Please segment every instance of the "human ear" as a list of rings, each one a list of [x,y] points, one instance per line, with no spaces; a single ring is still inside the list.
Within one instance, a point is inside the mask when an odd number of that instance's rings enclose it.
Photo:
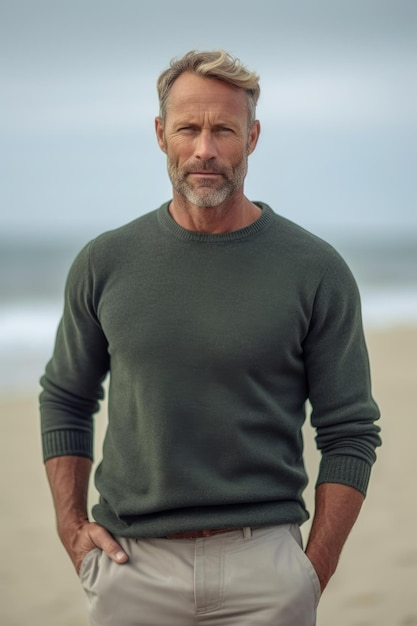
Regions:
[[[253,123],[249,133],[248,146],[248,155],[250,155],[255,149],[260,135],[261,129],[260,123],[259,120],[255,120]]]
[[[166,145],[164,131],[163,123],[162,118],[156,116],[155,121],[155,130],[159,147],[165,154],[166,152]]]

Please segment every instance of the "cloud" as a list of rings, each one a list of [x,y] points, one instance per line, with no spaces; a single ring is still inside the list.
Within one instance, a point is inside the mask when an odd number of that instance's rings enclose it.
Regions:
[[[292,72],[280,71],[263,75],[261,100],[259,110],[260,114],[269,121],[281,124],[293,123],[332,127],[398,125],[415,124],[417,120],[417,72],[410,62],[409,68],[405,65],[361,67],[357,64],[328,68],[310,67],[294,68]]]
[[[415,123],[417,81],[415,59],[417,44],[415,33],[417,3],[409,0],[315,0],[262,0],[250,15],[244,0],[213,0],[203,19],[192,0],[179,0],[174,4],[165,0],[157,4],[141,3],[134,0],[73,0],[69,2],[16,0],[5,4],[2,10],[0,45],[2,96],[0,131],[17,133],[52,132],[128,132],[148,125],[157,111],[155,79],[170,58],[192,47],[203,48],[225,47],[262,74],[262,94],[259,110],[264,120],[273,123],[349,125]]]
[[[7,133],[67,133],[71,132],[90,133],[112,133],[136,130],[144,124],[149,125],[157,113],[157,98],[153,80],[148,82],[134,74],[101,75],[80,72],[76,75],[72,74],[60,76],[14,78],[10,82],[3,99],[3,114],[0,120],[0,130]]]
[[[343,127],[415,125],[417,118],[416,88],[417,80],[415,68],[410,64],[359,65],[353,63],[340,66],[321,67],[304,65],[300,67],[268,69],[261,76],[262,93],[258,113],[261,120],[269,125],[295,124],[312,126]],[[139,73],[127,70],[121,73],[85,72],[39,77],[12,77],[3,97],[3,114],[0,120],[0,131],[16,133],[121,133],[149,129],[158,110],[155,82],[157,72]]]

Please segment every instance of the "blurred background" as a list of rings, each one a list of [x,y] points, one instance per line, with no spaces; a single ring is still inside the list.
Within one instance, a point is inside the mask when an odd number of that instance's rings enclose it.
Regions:
[[[417,3],[412,0],[257,0],[212,0],[208,5],[182,0],[153,3],[136,0],[2,0],[0,11],[1,114],[0,119],[0,346],[1,358],[0,385],[4,390],[35,384],[51,348],[62,301],[63,282],[73,256],[90,238],[158,207],[171,196],[164,158],[154,139],[153,120],[157,113],[156,78],[172,57],[190,50],[223,47],[260,74],[262,91],[258,112],[263,132],[256,152],[250,159],[246,190],[251,200],[262,199],[282,214],[333,243],[350,263],[361,288],[366,323],[371,326],[417,319],[417,132]]]
[[[192,49],[226,49],[260,74],[262,91],[258,111],[263,131],[256,151],[250,158],[246,191],[251,200],[264,200],[276,211],[331,242],[349,262],[359,284],[377,399],[384,417],[384,440],[365,510],[320,607],[320,626],[417,626],[415,584],[417,569],[415,485],[417,306],[417,1],[409,0],[215,0],[203,4],[187,0],[0,0],[0,390],[2,482],[2,559],[0,566],[0,622],[8,625],[79,626],[85,625],[85,600],[71,566],[55,535],[52,507],[41,462],[37,408],[38,380],[51,353],[62,306],[64,281],[73,257],[90,238],[155,209],[171,195],[165,162],[154,137],[154,118],[158,111],[155,81],[170,59]],[[307,468],[313,479],[305,497],[312,511],[314,480],[318,461],[311,434],[306,437]],[[98,418],[97,459],[105,423]]]

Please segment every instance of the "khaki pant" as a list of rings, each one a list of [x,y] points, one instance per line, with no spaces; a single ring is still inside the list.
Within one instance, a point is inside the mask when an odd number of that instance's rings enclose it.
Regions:
[[[80,578],[88,598],[90,626],[314,626],[316,622],[316,610],[320,593],[319,581],[312,565],[302,550],[300,533],[297,525],[284,525],[252,529],[247,528],[197,539],[141,539],[137,540],[117,538],[129,556],[129,563],[117,565],[97,548],[87,555],[81,567]]]

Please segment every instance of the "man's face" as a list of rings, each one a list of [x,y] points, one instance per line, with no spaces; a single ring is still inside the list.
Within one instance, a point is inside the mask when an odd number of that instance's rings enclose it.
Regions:
[[[247,170],[247,157],[255,148],[260,126],[256,123],[248,130],[247,94],[242,90],[233,88],[218,80],[199,77],[186,72],[178,78],[173,85],[169,96],[165,122],[157,117],[156,128],[159,145],[167,155],[168,172],[174,190],[193,205],[200,207],[215,207],[223,203],[234,194],[242,189]]]

